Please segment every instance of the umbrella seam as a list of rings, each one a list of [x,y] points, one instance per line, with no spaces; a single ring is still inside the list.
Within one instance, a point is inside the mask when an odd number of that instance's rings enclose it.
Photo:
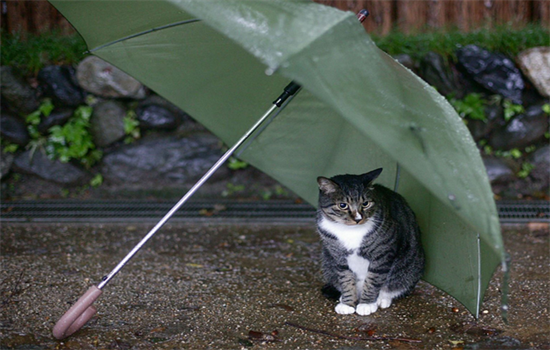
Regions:
[[[89,50],[85,53],[94,53],[94,52],[112,45],[131,39],[144,35],[154,32],[170,28],[181,25],[193,23],[201,21],[199,18],[193,18],[195,19],[186,20],[152,28],[148,30],[133,34],[110,42],[99,46]]]

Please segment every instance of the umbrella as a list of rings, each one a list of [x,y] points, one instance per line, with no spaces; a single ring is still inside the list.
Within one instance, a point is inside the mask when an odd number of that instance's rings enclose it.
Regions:
[[[485,289],[497,264],[503,261],[503,248],[496,208],[485,170],[478,151],[466,127],[446,100],[431,87],[376,47],[353,14],[311,2],[274,0],[266,1],[233,0],[211,1],[168,0],[162,1],[78,1],[50,0],[84,38],[91,52],[128,73],[187,112],[228,144],[235,144],[263,114],[265,120],[244,144],[236,149],[240,157],[271,176],[312,204],[317,202],[316,177],[348,173],[360,174],[379,167],[385,168],[378,182],[395,189],[405,197],[415,212],[422,230],[427,263],[424,279],[453,296],[477,316]],[[291,80],[303,88],[274,115],[265,111]],[[101,292],[97,287],[84,296],[93,302]]]

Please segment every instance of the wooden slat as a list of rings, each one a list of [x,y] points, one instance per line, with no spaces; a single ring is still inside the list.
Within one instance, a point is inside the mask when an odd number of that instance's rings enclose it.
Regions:
[[[427,24],[428,28],[434,28],[438,29],[440,28],[444,28],[448,22],[448,19],[446,15],[446,7],[449,2],[444,0],[428,0],[427,19]]]
[[[429,2],[424,0],[397,0],[396,4],[397,6],[397,25],[400,30],[405,33],[413,33],[418,32],[426,27]]]
[[[30,11],[29,15],[30,21],[30,26],[34,33],[40,33],[48,31],[56,28],[57,23],[55,14],[52,10],[52,5],[45,1],[32,1],[29,6]]]
[[[29,13],[28,4],[26,1],[7,1],[6,4],[7,28],[8,32],[13,33],[20,33],[24,37],[26,33],[31,32],[32,28],[28,27],[30,22],[28,18]]]
[[[498,24],[509,23],[519,27],[531,22],[538,22],[550,29],[550,0],[314,0],[317,2],[343,10],[356,12],[364,8],[372,14],[364,23],[367,32],[384,35],[396,28],[406,33],[410,33],[426,30],[446,29],[456,27],[463,31],[469,31],[483,27],[491,27]],[[20,32],[23,36],[27,33],[36,33],[56,29],[65,34],[75,33],[72,27],[53,6],[45,0],[9,0],[3,3],[6,12],[2,14],[2,28],[13,33]]]
[[[394,22],[395,15],[395,11],[393,5],[393,1],[387,0],[370,0],[364,2],[363,8],[367,9],[370,13],[370,17],[363,23],[368,33],[374,33],[384,35],[388,34],[392,29]]]
[[[533,11],[532,15],[533,21],[540,23],[547,28],[550,28],[550,0],[533,0]]]
[[[453,26],[464,32],[470,31],[478,28],[486,22],[487,16],[485,10],[485,1],[475,0],[456,0],[452,2],[454,7],[451,10],[451,16],[450,20],[453,24]]]

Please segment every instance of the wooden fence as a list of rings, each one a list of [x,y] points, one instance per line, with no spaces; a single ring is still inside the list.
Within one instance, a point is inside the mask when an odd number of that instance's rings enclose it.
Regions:
[[[344,10],[357,11],[364,8],[370,11],[371,15],[363,24],[370,33],[387,34],[394,28],[407,33],[440,29],[457,28],[463,31],[468,31],[480,28],[490,27],[499,24],[511,24],[519,28],[528,23],[541,23],[550,29],[550,0],[315,0],[315,1]],[[2,29],[11,32],[20,32],[23,36],[27,33],[38,33],[55,29],[67,34],[73,32],[71,25],[45,0],[34,0],[30,1],[16,0],[2,0]]]

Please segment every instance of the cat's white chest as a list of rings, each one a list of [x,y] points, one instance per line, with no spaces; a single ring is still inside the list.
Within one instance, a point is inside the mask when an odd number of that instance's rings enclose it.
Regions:
[[[361,295],[366,277],[367,277],[370,261],[362,257],[357,254],[358,249],[361,245],[363,238],[373,230],[374,230],[374,224],[371,220],[362,225],[350,226],[333,222],[326,219],[323,217],[320,223],[320,227],[338,238],[337,239],[346,249],[352,252],[347,258],[347,263],[350,270],[355,274],[357,295]]]
[[[321,228],[335,236],[342,245],[348,250],[355,250],[359,248],[364,237],[371,232],[374,228],[374,223],[371,219],[364,224],[351,226],[331,221],[323,217],[321,220],[320,225]]]

